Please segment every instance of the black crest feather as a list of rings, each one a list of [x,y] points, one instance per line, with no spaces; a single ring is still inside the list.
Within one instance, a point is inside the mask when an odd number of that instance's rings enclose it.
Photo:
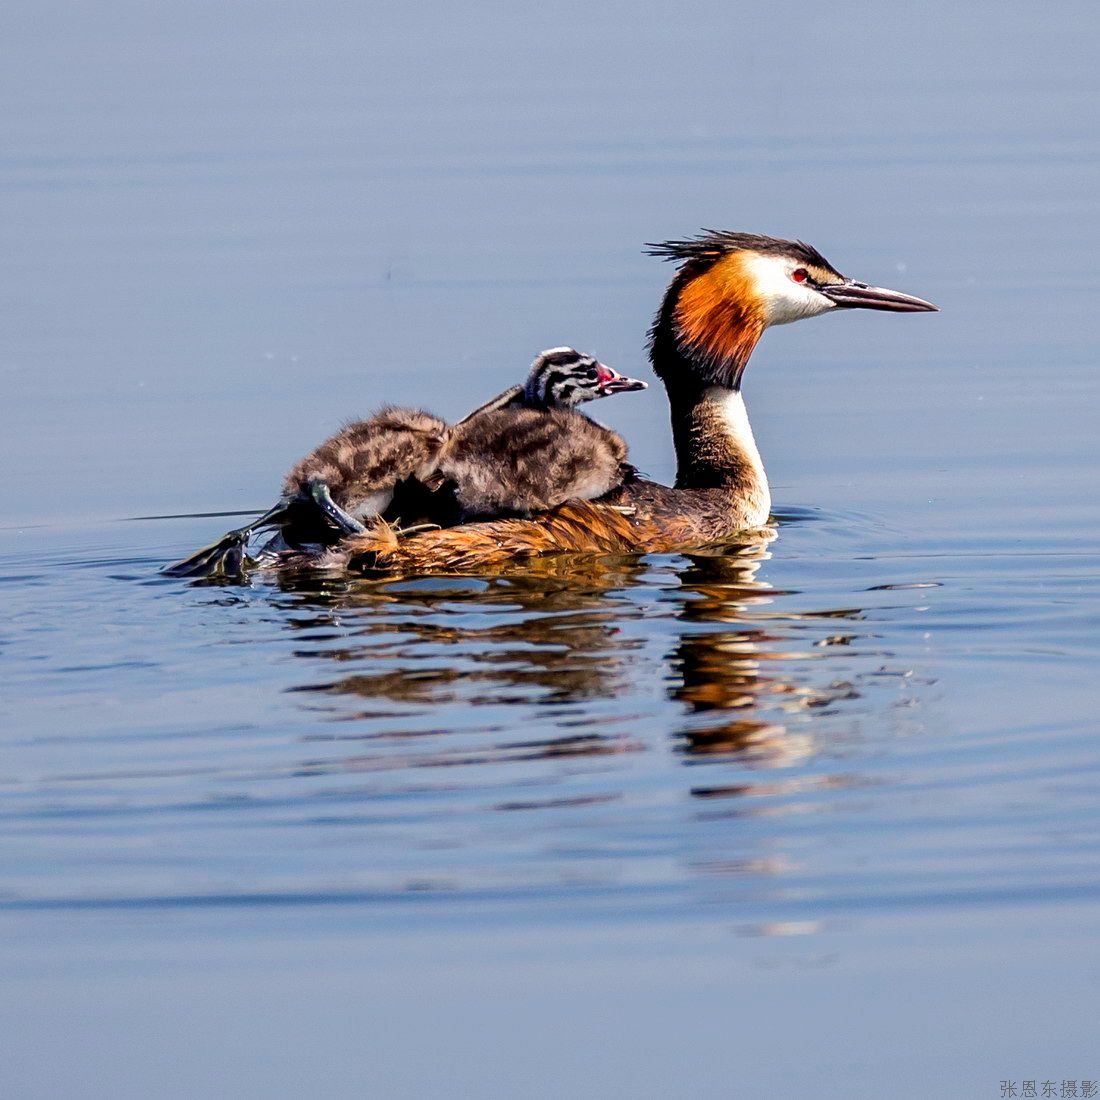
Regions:
[[[801,241],[776,238],[765,235],[708,229],[702,231],[693,237],[646,244],[645,253],[662,259],[679,262],[694,261],[704,263],[713,262],[732,252],[751,250],[762,254],[789,256],[802,263],[821,267],[832,271],[836,270],[815,248]]]

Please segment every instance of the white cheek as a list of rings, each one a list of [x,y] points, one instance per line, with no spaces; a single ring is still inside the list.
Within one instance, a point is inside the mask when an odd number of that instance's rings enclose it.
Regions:
[[[790,262],[781,258],[757,255],[751,258],[749,265],[755,280],[755,289],[763,300],[768,326],[783,324],[818,315],[835,307],[833,303],[808,285],[796,283],[790,276]]]

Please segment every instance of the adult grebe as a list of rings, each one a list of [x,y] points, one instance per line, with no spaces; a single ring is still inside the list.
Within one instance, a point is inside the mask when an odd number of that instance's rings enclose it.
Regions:
[[[861,308],[910,313],[937,310],[936,306],[919,298],[852,280],[840,274],[817,250],[801,242],[736,232],[704,231],[695,237],[647,246],[649,254],[681,263],[665,295],[650,333],[650,359],[668,394],[677,462],[676,484],[671,488],[632,475],[599,501],[568,503],[531,519],[501,519],[400,536],[382,526],[345,540],[329,560],[354,567],[400,572],[426,572],[462,569],[556,551],[601,552],[662,551],[701,545],[765,523],[770,511],[769,487],[739,387],[751,353],[766,328],[841,309]]]
[[[569,499],[594,499],[623,483],[626,445],[618,434],[575,411],[582,403],[647,386],[574,349],[560,346],[543,352],[535,359],[523,384],[513,386],[451,426],[425,410],[388,407],[366,420],[351,422],[296,464],[287,476],[280,500],[263,515],[164,570],[168,575],[194,577],[242,573],[248,543],[255,531],[278,527],[278,536],[261,553],[262,559],[284,549],[317,554],[343,536],[364,533],[368,522],[389,511],[396,520],[413,510],[433,524],[482,515],[520,515],[550,509]]]

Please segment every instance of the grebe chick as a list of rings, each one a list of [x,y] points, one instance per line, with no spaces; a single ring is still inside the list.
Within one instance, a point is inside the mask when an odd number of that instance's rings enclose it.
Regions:
[[[506,392],[459,421],[442,450],[430,484],[448,483],[465,519],[480,516],[522,515],[549,509],[569,499],[597,499],[622,483],[628,447],[618,434],[575,410],[581,404],[618,393],[645,389],[646,383],[620,374],[594,358],[567,347],[546,350],[535,359],[524,385]]]
[[[368,419],[351,422],[297,463],[286,477],[280,502],[246,526],[226,533],[216,542],[165,568],[167,575],[201,578],[217,574],[236,575],[242,571],[249,540],[257,530],[279,528],[270,549],[324,547],[344,536],[365,533],[366,523],[386,512],[400,487],[423,485],[434,491],[448,481],[453,492],[438,494],[435,519],[455,519],[455,506],[462,514],[516,514],[557,503],[571,495],[600,495],[621,482],[626,446],[615,433],[570,410],[577,404],[616,393],[645,388],[647,384],[624,376],[571,348],[554,348],[539,354],[523,384],[512,386],[452,427],[424,410],[388,407]],[[488,480],[496,468],[508,481],[510,493],[494,495]],[[576,463],[586,457],[597,465],[596,478],[585,478]],[[521,442],[510,465],[506,435],[511,429]],[[446,446],[448,450],[445,472],[438,470]],[[535,449],[541,440],[545,448],[541,463]],[[556,471],[548,479],[546,464]]]
[[[444,420],[420,409],[387,407],[371,417],[349,423],[294,466],[284,482],[283,501],[304,505],[307,515],[313,505],[343,535],[363,531],[363,523],[383,513],[390,506],[397,484],[412,477],[423,481],[433,470],[452,429]]]
[[[285,478],[282,496],[273,507],[243,527],[227,532],[218,541],[163,569],[166,575],[199,578],[217,575],[238,576],[243,570],[249,540],[256,531],[278,528],[270,549],[331,545],[341,537],[366,532],[364,521],[374,518],[388,507],[396,486],[401,480],[430,473],[451,430],[444,420],[418,409],[386,407],[370,418],[349,423],[296,464]]]
[[[341,535],[361,533],[364,524],[392,509],[400,517],[409,507],[428,508],[427,519],[444,523],[458,519],[447,493],[439,494],[435,509],[416,492],[418,484],[434,492],[449,481],[461,516],[511,514],[542,510],[573,496],[593,499],[619,484],[627,447],[617,434],[573,410],[577,405],[606,396],[646,388],[646,383],[627,377],[571,347],[545,350],[536,358],[523,384],[510,387],[451,427],[436,416],[418,409],[388,408],[366,420],[351,423],[308,455],[287,475],[283,499],[316,506]],[[327,540],[307,531],[284,531],[290,545]],[[297,523],[308,522],[309,508],[296,511]],[[583,476],[583,464],[590,463],[595,473]]]

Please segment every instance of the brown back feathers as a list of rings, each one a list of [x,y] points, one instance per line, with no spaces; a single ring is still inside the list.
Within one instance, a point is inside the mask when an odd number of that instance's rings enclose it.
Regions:
[[[539,410],[516,406],[482,412],[459,425],[442,453],[437,472],[451,483],[465,516],[523,514],[544,511],[572,498],[593,499],[603,495],[622,481],[620,469],[628,450],[620,436],[576,411],[564,409]]]
[[[422,410],[390,407],[367,419],[350,423],[296,464],[285,479],[284,492],[288,497],[302,493],[311,481],[319,480],[326,483],[334,501],[353,515],[369,504],[381,505],[364,509],[371,514],[384,510],[389,500],[377,501],[377,497],[391,495],[396,483],[411,477],[423,478],[434,469],[440,453],[450,434],[450,429],[444,420]]]

